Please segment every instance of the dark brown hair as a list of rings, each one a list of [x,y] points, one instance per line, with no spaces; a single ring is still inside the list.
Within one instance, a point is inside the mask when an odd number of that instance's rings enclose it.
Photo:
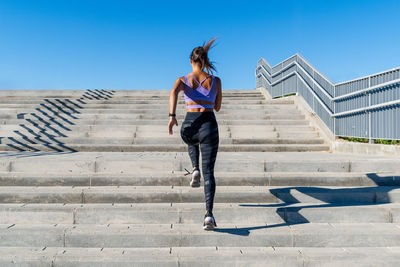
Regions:
[[[195,63],[199,64],[201,69],[206,68],[207,72],[209,73],[213,73],[213,70],[216,71],[213,62],[210,61],[208,57],[208,52],[214,42],[218,37],[216,37],[201,46],[195,47],[192,51],[190,55],[190,59]]]

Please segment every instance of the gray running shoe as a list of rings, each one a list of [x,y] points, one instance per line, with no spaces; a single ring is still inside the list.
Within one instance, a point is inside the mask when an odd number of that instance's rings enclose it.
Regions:
[[[216,228],[217,226],[216,222],[212,214],[206,214],[204,219],[203,228],[205,230],[214,230],[215,226]]]
[[[200,187],[200,181],[201,175],[199,170],[194,170],[192,173],[192,178],[190,182],[190,186],[193,187]]]

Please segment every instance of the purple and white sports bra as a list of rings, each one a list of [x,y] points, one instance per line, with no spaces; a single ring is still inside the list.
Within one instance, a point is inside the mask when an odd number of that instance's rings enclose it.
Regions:
[[[184,88],[184,96],[186,107],[186,108],[190,109],[191,108],[213,108],[215,104],[215,101],[217,93],[217,89],[216,80],[214,76],[213,75],[209,75],[200,82],[198,82],[196,78],[189,74],[199,85],[196,89],[192,89],[187,75],[183,76],[185,77]],[[212,77],[212,84],[210,90],[207,89],[202,86],[202,83],[210,76]],[[213,102],[213,104],[203,104],[191,105],[187,105],[187,103],[192,101],[196,101],[197,100],[202,100],[206,101]]]

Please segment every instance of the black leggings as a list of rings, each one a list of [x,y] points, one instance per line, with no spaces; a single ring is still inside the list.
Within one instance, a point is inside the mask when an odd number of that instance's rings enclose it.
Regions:
[[[189,157],[190,157],[193,167],[197,167],[199,170],[199,155],[201,149],[202,161],[202,174],[204,178],[204,188],[206,204],[206,209],[210,212],[212,212],[216,185],[214,174],[214,167],[219,144],[219,135],[218,124],[216,120],[214,112],[206,112],[187,112],[183,123],[182,124],[180,133],[183,140],[188,146]]]

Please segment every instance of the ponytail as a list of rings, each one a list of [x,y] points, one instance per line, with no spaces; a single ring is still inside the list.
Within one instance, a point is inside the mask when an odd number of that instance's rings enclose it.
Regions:
[[[209,73],[213,73],[213,70],[216,71],[213,62],[210,61],[208,57],[208,52],[212,47],[213,42],[219,37],[216,37],[201,46],[194,48],[191,53],[190,58],[195,63],[199,64],[201,69],[206,68],[207,72]]]

